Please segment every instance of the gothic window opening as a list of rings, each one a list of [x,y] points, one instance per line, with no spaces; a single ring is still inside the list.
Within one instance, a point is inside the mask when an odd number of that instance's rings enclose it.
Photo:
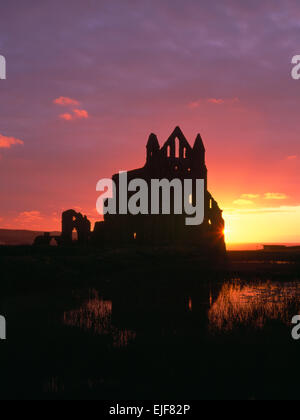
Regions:
[[[72,240],[74,241],[78,241],[79,237],[78,239],[78,233],[77,229],[74,228],[72,232]]]
[[[179,139],[175,139],[175,156],[176,158],[180,158],[180,144]]]
[[[171,148],[169,145],[167,148],[167,157],[170,158],[171,156]]]

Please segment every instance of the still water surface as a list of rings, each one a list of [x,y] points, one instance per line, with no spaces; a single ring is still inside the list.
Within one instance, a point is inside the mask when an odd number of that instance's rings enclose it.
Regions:
[[[293,316],[300,313],[300,282],[297,278],[286,282],[264,281],[251,281],[238,278],[225,281],[172,283],[172,281],[154,286],[140,282],[102,289],[92,288],[61,292],[54,296],[48,294],[7,301],[5,307],[9,323],[9,339],[4,347],[1,389],[2,394],[27,398],[114,399],[197,399],[240,398],[247,399],[295,397],[300,369],[295,361],[300,353],[299,343],[291,339],[291,321]]]
[[[244,282],[240,279],[234,279],[221,285],[211,285],[194,292],[196,296],[183,296],[181,301],[169,299],[169,309],[165,305],[164,296],[155,296],[154,302],[150,303],[149,312],[142,311],[142,316],[149,315],[149,320],[156,318],[157,314],[161,315],[161,326],[169,318],[168,309],[176,317],[184,316],[189,313],[191,317],[185,318],[187,322],[191,321],[193,313],[197,317],[207,317],[207,330],[212,333],[225,331],[229,332],[240,326],[256,329],[262,329],[268,321],[277,321],[288,327],[291,323],[291,318],[300,311],[300,281],[287,282],[283,283],[277,282]],[[131,329],[121,329],[114,325],[114,300],[105,300],[97,290],[90,289],[88,298],[82,299],[79,308],[65,311],[61,320],[65,326],[71,327],[101,335],[112,336],[115,347],[122,347],[133,343],[138,332]],[[124,324],[126,324],[127,309],[130,315],[136,310],[136,325],[140,327],[139,316],[139,305],[126,308],[126,303],[122,302]],[[199,334],[203,328],[203,318],[198,328]],[[120,316],[117,306],[116,308],[117,315]],[[157,305],[163,306],[158,309]],[[192,327],[197,329],[196,324]],[[131,300],[128,305],[132,304]]]

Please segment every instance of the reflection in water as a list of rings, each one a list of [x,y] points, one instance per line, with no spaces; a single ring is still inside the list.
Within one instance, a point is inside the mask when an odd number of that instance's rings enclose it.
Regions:
[[[61,379],[57,377],[51,376],[45,383],[43,386],[43,391],[46,393],[57,393],[64,392],[65,388],[65,386]]]
[[[112,325],[112,302],[101,299],[96,289],[90,292],[90,298],[82,304],[81,308],[65,312],[63,318],[64,325],[75,327],[77,327],[85,331],[91,331],[98,335],[107,335],[112,337],[114,347],[126,347],[130,342],[135,340],[137,334],[133,331],[127,330],[120,330]]]
[[[203,394],[212,392],[218,382],[222,384],[217,392],[238,392],[242,372],[245,381],[246,397],[253,396],[253,386],[266,359],[261,356],[260,344],[265,345],[264,354],[272,353],[278,332],[287,335],[278,351],[277,363],[281,363],[281,372],[285,370],[285,361],[291,359],[290,336],[291,319],[300,310],[300,282],[267,282],[236,279],[226,282],[208,282],[202,281],[177,285],[169,283],[167,287],[135,287],[111,290],[106,289],[109,299],[105,298],[95,290],[91,290],[88,295],[86,289],[76,291],[71,301],[65,301],[64,314],[59,306],[59,315],[55,316],[55,324],[60,321],[58,337],[63,339],[61,346],[50,348],[45,364],[47,368],[42,379],[42,391],[51,397],[81,395],[93,399],[102,395],[115,398],[119,396],[129,398],[139,386],[148,398],[154,388],[162,395],[165,389],[173,389],[176,396],[178,390],[185,392],[186,386],[191,396],[198,397],[199,383],[203,383]],[[233,387],[227,386],[223,378],[228,369],[228,376],[234,376]],[[224,357],[215,358],[220,344],[224,347]],[[250,362],[245,375],[240,366],[245,366],[245,360]],[[61,363],[53,362],[53,356],[59,354]],[[75,329],[64,336],[65,328]],[[228,332],[225,341],[223,335],[213,333]],[[278,325],[274,322],[269,326],[267,321],[278,321]],[[211,382],[207,378],[218,378]],[[258,366],[252,373],[252,366]],[[40,379],[40,371],[35,375]],[[241,326],[246,328],[246,333],[242,330]],[[284,376],[281,382],[286,383]],[[269,386],[273,383],[270,377]],[[60,328],[63,320],[64,328]]]
[[[231,331],[235,328],[244,325],[260,329],[264,327],[267,321],[272,320],[277,320],[285,324],[290,324],[292,318],[298,311],[300,307],[300,282],[286,283],[277,283],[269,282],[263,283],[243,284],[240,280],[236,280],[230,283],[225,283],[222,288],[217,299],[210,309],[208,314],[210,330]]]
[[[234,261],[237,262],[239,264],[246,264],[244,265],[252,264],[256,264],[260,265],[263,264],[282,265],[293,265],[297,264],[293,261],[275,260],[246,260],[244,261]]]
[[[245,326],[257,329],[262,329],[268,321],[278,321],[289,326],[293,316],[299,312],[300,306],[300,282],[281,283],[273,282],[245,282],[238,279],[223,284],[219,292],[214,297],[211,291],[206,297],[209,308],[202,314],[208,321],[210,331],[231,331],[241,326]],[[120,348],[126,347],[136,339],[136,327],[125,326],[120,328],[116,327],[112,319],[113,305],[112,301],[101,298],[96,290],[92,290],[89,299],[84,300],[79,308],[64,312],[63,321],[65,325],[80,328],[81,330],[93,332],[94,334],[109,337],[113,346]],[[191,294],[187,299],[188,311],[195,317],[199,317],[199,297],[194,301],[195,296]],[[173,303],[178,310],[173,311],[172,325],[177,322],[187,322],[185,329],[191,328],[190,319],[186,319],[182,313],[179,319],[175,316],[181,313],[176,298]],[[125,320],[128,308],[130,316],[135,314],[134,319],[139,320],[141,308],[131,303],[130,308],[126,307],[120,316]],[[160,314],[159,320],[160,324],[169,319],[167,315]],[[157,301],[153,307],[153,311],[146,312],[148,318],[157,310]],[[146,323],[144,330],[148,328]]]

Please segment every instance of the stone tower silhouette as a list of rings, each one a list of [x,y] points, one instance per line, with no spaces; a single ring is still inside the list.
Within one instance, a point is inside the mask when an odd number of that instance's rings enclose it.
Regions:
[[[191,245],[199,247],[204,251],[211,252],[225,252],[224,227],[224,222],[221,209],[208,190],[207,171],[205,160],[206,151],[200,134],[198,134],[192,148],[180,128],[176,128],[161,148],[156,134],[150,134],[146,148],[146,162],[144,167],[127,173],[128,183],[132,180],[137,178],[145,180],[149,186],[152,179],[166,179],[170,180],[177,179],[183,180],[188,179],[194,180],[203,178],[205,185],[205,216],[203,224],[198,226],[185,226],[185,215],[172,214],[168,215],[123,215],[119,214],[113,215],[107,214],[102,222],[96,223],[92,239],[97,243],[106,242],[122,244],[131,243],[166,245]],[[113,176],[118,192],[119,179],[119,173]]]

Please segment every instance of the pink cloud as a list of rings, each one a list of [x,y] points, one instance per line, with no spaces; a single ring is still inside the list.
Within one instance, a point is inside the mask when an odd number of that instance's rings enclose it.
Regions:
[[[287,160],[293,161],[291,160],[295,160],[299,157],[296,155],[291,155],[287,157]]]
[[[201,103],[201,101],[193,101],[195,102],[191,102],[188,106],[189,108],[194,109],[199,107]]]
[[[15,145],[23,145],[24,143],[23,141],[13,137],[7,137],[3,135],[0,134],[0,148],[8,149]]]
[[[75,118],[88,118],[89,116],[88,112],[84,109],[74,109]]]
[[[60,118],[66,121],[70,121],[73,120],[73,116],[69,113],[64,113],[66,114],[62,114],[61,113]]]
[[[81,119],[88,119],[89,117],[89,115],[87,111],[85,110],[75,109],[74,111],[73,109],[73,114],[69,113],[62,114],[61,113],[60,118],[66,121],[71,121]]]
[[[239,99],[235,97],[235,98],[224,99],[220,98],[210,98],[206,101],[209,103],[217,105],[228,104],[233,104],[239,102]]]
[[[75,118],[82,119],[87,119],[89,116],[88,112],[86,110],[82,110],[76,109],[73,111],[75,115]]]
[[[30,225],[41,222],[42,218],[43,219],[41,214],[40,211],[25,211],[20,213],[19,213],[14,222],[21,226],[25,226]]]
[[[208,98],[208,102],[214,104],[221,105],[219,104],[224,104],[225,102],[225,100],[223,99],[210,98],[209,100]]]
[[[42,219],[41,214],[39,211],[25,211],[21,213],[20,213],[18,217],[18,219],[24,219],[24,221],[33,221],[40,220]]]
[[[202,103],[203,104],[207,103],[215,105],[234,104],[239,102],[239,100],[236,96],[235,98],[221,99],[223,98],[214,98],[202,99],[189,103],[188,106],[190,109],[194,109],[200,107]]]
[[[62,106],[78,106],[79,104],[80,103],[76,100],[68,97],[65,97],[61,96],[53,101],[54,104]]]
[[[39,230],[41,225],[44,221],[44,218],[40,211],[34,210],[28,210],[30,211],[25,211],[18,214],[18,215],[13,221],[13,226],[16,226],[21,229],[35,230]]]

